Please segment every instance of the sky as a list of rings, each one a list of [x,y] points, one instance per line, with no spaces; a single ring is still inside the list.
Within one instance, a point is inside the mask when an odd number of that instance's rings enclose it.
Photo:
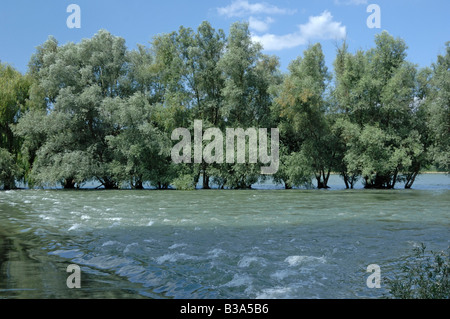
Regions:
[[[113,34],[125,38],[128,49],[133,50],[140,44],[150,46],[153,37],[158,34],[177,31],[180,26],[189,27],[195,30],[204,20],[209,21],[214,28],[223,30],[227,33],[232,23],[238,21],[248,22],[254,40],[263,43],[265,54],[274,55],[280,57],[280,67],[284,72],[291,61],[302,55],[308,45],[320,42],[326,58],[326,63],[330,70],[336,54],[336,47],[345,39],[352,53],[360,49],[367,50],[374,47],[375,35],[385,30],[395,37],[403,38],[408,46],[408,60],[422,67],[429,66],[436,61],[438,54],[445,54],[445,43],[450,40],[450,0],[296,0],[200,0],[196,1],[176,0],[155,1],[149,0],[0,0],[0,61],[10,64],[22,73],[27,71],[28,62],[38,46],[52,34],[62,45],[69,42],[78,42],[85,38],[90,38],[101,29],[105,29]],[[68,9],[72,3],[79,7],[79,20],[74,19],[76,12]],[[79,28],[70,28],[71,23],[79,21]],[[376,5],[375,11],[371,5]]]

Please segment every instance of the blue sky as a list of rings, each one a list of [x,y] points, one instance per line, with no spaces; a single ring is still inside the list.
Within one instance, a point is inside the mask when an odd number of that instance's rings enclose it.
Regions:
[[[450,41],[450,0],[313,0],[303,1],[285,0],[280,1],[266,0],[201,0],[197,1],[175,0],[158,1],[130,0],[22,0],[8,1],[2,0],[0,7],[0,61],[9,63],[22,72],[26,72],[28,62],[36,47],[52,35],[62,44],[92,37],[100,29],[106,29],[115,35],[125,38],[128,48],[133,49],[139,44],[149,45],[154,35],[178,30],[181,25],[195,29],[205,20],[209,21],[215,29],[221,28],[227,33],[231,24],[236,21],[248,21],[255,39],[265,44],[265,53],[279,56],[282,70],[286,69],[290,61],[301,55],[308,45],[318,42],[322,44],[327,64],[330,69],[335,56],[336,44],[346,38],[351,52],[361,49],[365,50],[374,46],[374,36],[384,30],[396,37],[404,38],[408,46],[408,60],[422,67],[431,65],[435,61],[438,54],[444,54],[445,41]],[[70,14],[66,10],[70,4],[78,4],[81,10],[81,28],[68,28],[66,22]],[[372,14],[366,10],[370,4],[377,4],[381,11],[381,28],[368,28],[366,19]]]

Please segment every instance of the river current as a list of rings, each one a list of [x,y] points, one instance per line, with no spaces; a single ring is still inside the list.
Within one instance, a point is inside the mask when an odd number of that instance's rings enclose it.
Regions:
[[[256,190],[143,191],[121,190],[116,191],[94,190],[65,191],[61,190],[17,190],[0,192],[0,298],[70,298],[78,295],[66,286],[66,267],[72,263],[81,266],[81,287],[76,293],[88,298],[223,298],[290,298],[379,298],[388,294],[384,278],[391,276],[414,247],[423,243],[431,250],[444,250],[450,245],[450,178],[441,174],[420,175],[412,190],[343,190],[338,177],[333,177],[337,187],[330,190],[275,190],[263,184]],[[382,280],[380,290],[367,287],[367,265],[380,265]]]

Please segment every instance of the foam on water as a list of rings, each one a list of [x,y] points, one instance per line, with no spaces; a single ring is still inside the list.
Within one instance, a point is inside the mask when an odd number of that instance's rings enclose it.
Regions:
[[[291,269],[281,269],[283,270],[278,270],[269,276],[272,278],[276,280],[283,280],[288,277],[293,276],[294,276],[298,273],[297,272]]]
[[[176,244],[174,244],[168,248],[171,249],[171,250],[183,247],[187,247],[188,245],[185,243],[180,243]]]
[[[256,297],[256,299],[288,299],[295,298],[294,288],[292,287],[287,286],[285,287],[278,287],[263,289],[261,293],[259,293]]]
[[[108,241],[104,243],[103,242],[102,247],[115,245],[120,243],[116,241]]]
[[[208,250],[208,254],[212,257],[210,258],[218,258],[220,256],[225,254],[226,253],[223,249],[217,248],[215,248],[209,251]]]
[[[77,224],[73,224],[68,230],[69,231],[77,230],[81,228],[82,226],[82,224],[76,223]]]
[[[244,256],[238,263],[238,267],[244,268],[249,267],[252,263],[261,264],[259,265],[263,264],[263,262],[262,258],[251,256]]]
[[[169,262],[176,262],[180,260],[192,260],[197,259],[197,257],[191,256],[184,253],[173,253],[169,254],[166,254],[155,259],[158,264],[163,264]]]
[[[245,274],[234,274],[233,279],[225,284],[224,286],[227,287],[237,287],[244,286],[248,288],[252,285],[253,281],[253,280],[249,275]]]
[[[46,216],[46,215],[41,214],[38,216],[44,220],[55,220],[55,218],[50,216]]]
[[[285,261],[291,266],[298,266],[303,264],[307,264],[314,263],[312,264],[321,263],[325,263],[326,261],[325,257],[324,256],[320,257],[308,256],[290,256],[285,259]]]
[[[125,254],[132,252],[134,250],[139,247],[139,244],[137,243],[130,243],[132,244],[128,244],[125,248],[123,252]]]

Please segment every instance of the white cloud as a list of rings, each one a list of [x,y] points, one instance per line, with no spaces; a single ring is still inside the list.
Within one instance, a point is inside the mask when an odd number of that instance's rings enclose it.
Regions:
[[[334,0],[335,5],[357,5],[366,4],[369,2],[366,0]]]
[[[292,14],[296,12],[295,10],[280,8],[276,6],[269,4],[265,2],[252,3],[252,4],[245,0],[235,0],[229,5],[225,7],[217,8],[218,13],[225,16],[230,17],[241,17],[250,15],[265,14],[282,14],[280,15],[288,14]]]
[[[341,22],[335,22],[330,12],[324,11],[321,15],[310,17],[308,23],[304,24],[298,26],[298,31],[290,34],[283,35],[265,34],[261,36],[254,35],[252,41],[259,42],[263,45],[265,50],[273,51],[296,47],[307,43],[312,40],[342,39],[346,37],[346,27],[341,25]]]
[[[333,17],[329,11],[325,11],[319,16],[314,16],[310,17],[308,23],[303,25],[299,25],[301,35],[306,38],[311,39],[315,38],[322,39],[343,39],[346,35],[346,27],[341,25],[341,23],[333,21]]]
[[[258,32],[266,32],[269,28],[270,24],[272,24],[275,20],[270,17],[268,17],[264,20],[261,20],[252,16],[250,16],[249,21],[249,28]]]

